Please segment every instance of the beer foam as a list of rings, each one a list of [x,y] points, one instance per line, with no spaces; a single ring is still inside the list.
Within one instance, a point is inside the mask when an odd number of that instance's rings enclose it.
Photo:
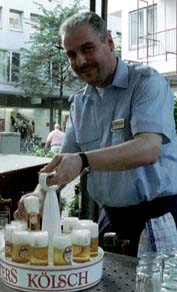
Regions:
[[[26,209],[28,214],[31,213],[37,213],[38,215],[39,211],[39,198],[36,196],[29,196],[25,198],[24,199],[24,203],[25,209]]]
[[[63,222],[67,222],[65,223],[70,222],[75,222],[79,221],[78,217],[64,217],[63,220]]]
[[[90,219],[80,219],[79,222],[84,223],[92,223],[94,221]]]
[[[72,245],[71,238],[71,236],[62,234],[63,235],[55,235],[54,238],[53,245],[54,247],[59,249],[63,249],[67,247]]]
[[[19,222],[21,220],[13,220],[9,223],[12,225],[16,225],[18,221]]]
[[[94,222],[93,221],[90,225],[91,238],[97,238],[99,234],[98,225],[98,224]]]
[[[12,234],[12,243],[15,244],[28,244],[29,242],[29,232],[27,231],[15,230],[17,231],[13,231]]]
[[[30,235],[30,244],[34,247],[44,247],[48,246],[48,232],[46,231],[34,231],[36,232],[31,232]]]
[[[14,226],[19,230],[27,230],[27,221],[23,220],[12,220],[11,223],[12,226]]]
[[[63,232],[66,233],[71,233],[72,231],[79,221],[80,220],[76,217],[66,217],[64,218],[63,219]]]
[[[98,224],[90,220],[81,220],[76,224],[75,229],[85,229],[90,231],[90,234],[91,238],[97,238],[98,236]]]
[[[15,225],[10,224],[6,224],[5,229],[5,240],[6,240],[11,242],[12,240],[12,232],[18,230],[17,226]]]
[[[73,229],[71,236],[72,234],[72,244],[77,245],[87,246],[90,245],[90,231],[85,229],[75,229],[74,231]]]
[[[78,217],[64,217],[63,219],[63,223],[65,223],[70,222],[68,223],[74,222],[78,222],[79,221]]]

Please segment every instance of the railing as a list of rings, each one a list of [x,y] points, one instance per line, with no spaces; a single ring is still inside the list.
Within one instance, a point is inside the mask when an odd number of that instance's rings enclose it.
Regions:
[[[162,55],[173,54],[177,54],[177,47],[176,34],[177,28],[172,28],[174,29],[170,29],[163,31],[162,31],[155,33],[148,33],[148,35],[140,36],[139,35],[138,40],[137,51],[138,59],[145,59],[146,57],[147,61],[149,57],[154,57]]]

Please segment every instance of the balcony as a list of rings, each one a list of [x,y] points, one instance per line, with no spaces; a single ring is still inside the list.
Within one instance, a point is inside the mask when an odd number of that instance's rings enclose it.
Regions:
[[[169,29],[162,31],[154,33],[148,33],[148,35],[139,36],[138,38],[137,45],[137,55],[140,60],[144,61],[145,58],[147,63],[148,63],[148,58],[156,57],[158,56],[165,55],[165,56],[167,62],[168,55],[171,54],[177,56],[177,38],[176,34],[177,29],[175,28],[171,28],[173,29]]]

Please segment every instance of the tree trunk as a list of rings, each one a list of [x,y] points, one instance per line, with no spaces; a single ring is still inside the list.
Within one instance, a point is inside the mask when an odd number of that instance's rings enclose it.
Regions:
[[[53,123],[54,125],[53,116],[53,101],[51,97],[50,100],[50,131],[54,130],[53,129]]]

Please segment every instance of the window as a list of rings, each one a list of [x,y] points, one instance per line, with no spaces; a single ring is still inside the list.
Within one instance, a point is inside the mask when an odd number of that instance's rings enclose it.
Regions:
[[[20,11],[15,10],[11,9],[10,10],[10,14],[9,23],[10,29],[15,30],[22,31],[22,12]]]
[[[30,14],[30,33],[31,35],[35,33],[38,27],[38,23],[37,19],[39,15],[35,14]]]
[[[0,50],[0,82],[7,82],[7,80],[8,78],[7,79],[8,73],[7,74],[8,67],[8,51],[4,50]]]
[[[157,32],[157,5],[150,6],[146,7],[145,7],[135,11],[129,13],[129,45],[130,49],[136,49],[137,47],[138,37],[144,36],[148,34]],[[145,45],[145,38],[139,38],[139,45],[141,46]],[[147,28],[147,24],[148,22],[148,26]]]
[[[0,50],[0,81],[5,82],[18,82],[19,78],[20,56],[21,55],[17,52],[9,52],[5,50]]]
[[[20,54],[16,52],[11,52],[10,57],[9,55],[9,60],[8,81],[11,82],[18,82],[19,80],[19,76],[20,60]]]

